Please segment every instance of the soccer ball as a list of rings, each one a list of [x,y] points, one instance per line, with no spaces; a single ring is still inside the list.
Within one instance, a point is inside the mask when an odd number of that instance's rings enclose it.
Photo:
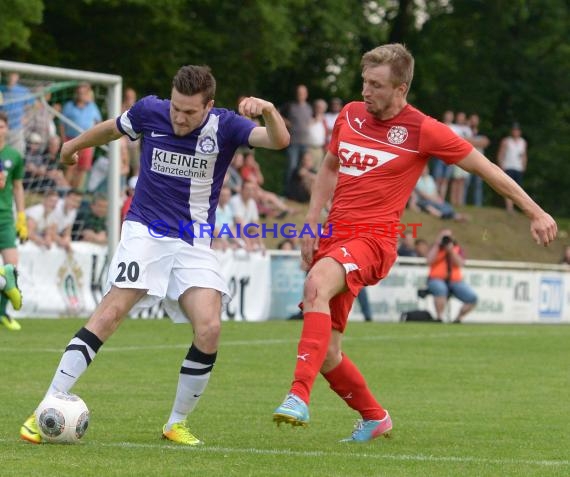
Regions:
[[[49,395],[42,401],[36,411],[36,421],[43,441],[53,443],[75,443],[84,436],[87,430],[89,422],[89,411],[84,401],[78,396],[74,394],[61,392],[57,392]]]

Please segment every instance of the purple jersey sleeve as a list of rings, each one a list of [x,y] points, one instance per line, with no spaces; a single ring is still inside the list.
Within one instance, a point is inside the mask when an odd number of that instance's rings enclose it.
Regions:
[[[147,96],[138,101],[128,110],[116,119],[116,123],[119,130],[126,135],[132,140],[138,139],[143,131],[145,126],[145,119],[148,115],[149,110],[153,109],[157,102],[163,102],[155,96]]]

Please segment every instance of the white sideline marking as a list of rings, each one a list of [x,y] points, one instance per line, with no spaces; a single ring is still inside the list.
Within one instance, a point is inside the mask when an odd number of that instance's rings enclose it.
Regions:
[[[464,332],[456,333],[421,334],[402,336],[378,335],[358,337],[347,336],[343,337],[343,342],[350,341],[397,341],[419,339],[471,338],[478,337],[525,336],[526,334],[519,331],[515,332],[485,333]],[[224,341],[222,336],[220,348],[235,346],[262,346],[280,344],[289,344],[298,342],[298,338],[282,339],[244,340]],[[159,345],[137,346],[111,346],[103,347],[104,352],[119,352],[169,349],[184,349],[188,348],[190,342],[182,344]],[[26,348],[22,347],[14,348],[10,348],[4,347],[0,348],[0,352],[15,353],[43,352],[50,353],[63,353],[66,344],[62,344],[62,348]]]
[[[140,448],[162,449],[166,448],[171,450],[191,452],[237,454],[272,455],[280,455],[296,457],[334,457],[404,461],[467,463],[480,463],[504,465],[506,464],[519,465],[558,466],[570,466],[570,460],[537,460],[515,459],[496,459],[465,456],[440,456],[417,454],[418,455],[394,454],[368,453],[313,451],[298,451],[282,449],[236,448],[199,446],[195,447],[172,444],[150,444],[122,442],[120,443],[96,443],[103,447]],[[353,449],[355,445],[347,444]]]
[[[151,444],[124,442],[111,443],[91,442],[81,443],[81,446],[141,449],[167,449],[182,452],[189,452],[235,454],[270,455],[279,455],[297,457],[334,457],[366,459],[402,461],[464,463],[510,465],[531,465],[547,467],[561,467],[570,465],[570,460],[551,460],[505,459],[497,459],[466,456],[439,456],[418,454],[414,455],[401,454],[359,453],[348,452],[304,451],[297,451],[286,449],[233,448],[211,446],[200,446],[194,447],[175,444]],[[22,441],[15,439],[0,438],[0,443],[21,443]],[[354,450],[355,444],[348,444],[347,446]],[[31,445],[26,443],[22,445]]]

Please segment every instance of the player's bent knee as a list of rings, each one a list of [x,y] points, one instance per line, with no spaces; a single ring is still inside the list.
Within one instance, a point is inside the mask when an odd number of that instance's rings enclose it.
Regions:
[[[203,352],[208,353],[218,348],[217,347],[221,331],[221,324],[220,320],[211,320],[207,322],[198,324],[194,326],[194,340],[197,345]]]
[[[304,289],[304,302],[310,303],[321,300],[328,302],[334,295],[330,289],[329,285],[326,278],[323,274],[319,273],[312,274],[310,273],[305,282]]]

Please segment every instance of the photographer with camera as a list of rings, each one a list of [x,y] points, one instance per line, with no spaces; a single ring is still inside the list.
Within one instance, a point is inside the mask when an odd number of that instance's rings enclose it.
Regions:
[[[426,258],[429,267],[428,290],[434,297],[437,319],[441,321],[448,297],[454,296],[464,303],[453,323],[461,323],[462,319],[476,306],[477,296],[468,284],[463,281],[462,270],[464,263],[463,251],[454,238],[451,229],[442,229],[430,249]]]

